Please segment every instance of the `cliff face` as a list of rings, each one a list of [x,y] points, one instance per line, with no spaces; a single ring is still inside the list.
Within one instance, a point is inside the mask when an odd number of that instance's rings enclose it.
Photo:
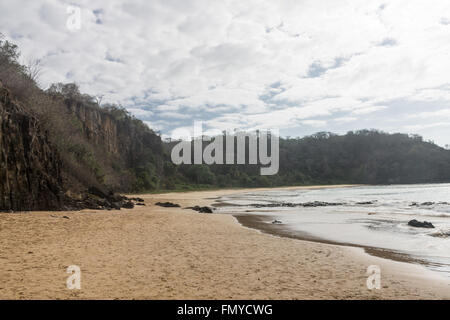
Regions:
[[[121,192],[132,192],[157,188],[163,173],[164,152],[161,138],[140,121],[132,117],[122,109],[110,108],[101,108],[69,98],[64,102],[70,113],[76,117],[81,127],[82,137],[92,148],[93,157],[97,162],[103,177],[102,184],[109,189]]]
[[[117,124],[111,115],[101,110],[86,106],[81,103],[73,102],[66,102],[69,111],[75,115],[79,119],[82,124],[84,133],[87,140],[92,144],[105,148],[107,152],[114,154],[119,154]]]
[[[113,155],[121,156],[126,162],[128,167],[132,167],[143,152],[150,148],[157,153],[162,153],[162,142],[160,137],[155,134],[141,128],[131,119],[117,119],[109,112],[105,109],[98,109],[78,102],[66,101],[66,104],[70,112],[76,116],[82,125],[84,135],[87,141],[93,145],[102,148],[107,152]]]
[[[60,208],[62,184],[59,156],[50,144],[47,133],[40,128],[38,120],[32,115],[11,99],[8,91],[0,82],[0,210],[24,211],[29,210],[55,210]]]

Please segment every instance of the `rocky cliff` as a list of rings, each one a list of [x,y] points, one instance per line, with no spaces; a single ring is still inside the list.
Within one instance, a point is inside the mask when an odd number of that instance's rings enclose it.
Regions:
[[[115,154],[119,154],[117,123],[111,114],[108,113],[101,109],[88,106],[80,102],[67,100],[65,101],[69,111],[79,119],[82,125],[84,134],[87,140],[92,144],[96,146],[100,146],[110,153]]]
[[[40,128],[38,119],[23,108],[16,102],[11,99],[9,91],[0,83],[0,200],[0,210],[22,211],[27,210],[55,210],[60,208],[62,184],[61,171],[61,164],[58,154],[49,142],[48,133]]]
[[[123,109],[116,107],[101,107],[81,99],[70,97],[63,100],[70,114],[75,116],[81,129],[81,138],[92,155],[86,162],[86,157],[79,160],[98,169],[93,175],[99,177],[102,185],[108,189],[123,192],[143,191],[158,188],[161,184],[161,179],[164,175],[163,170],[164,157],[163,144],[160,137],[139,120],[134,118]],[[92,181],[91,185],[96,184]]]
[[[162,151],[162,142],[160,137],[150,130],[139,120],[131,118],[127,115],[121,114],[122,111],[116,109],[112,111],[108,109],[91,106],[78,101],[72,101],[67,98],[65,102],[69,111],[77,117],[81,124],[85,139],[91,144],[113,155],[121,156],[127,163],[127,167],[133,167],[136,163],[137,159],[146,151],[150,149],[159,155]],[[120,114],[115,116],[115,112]]]

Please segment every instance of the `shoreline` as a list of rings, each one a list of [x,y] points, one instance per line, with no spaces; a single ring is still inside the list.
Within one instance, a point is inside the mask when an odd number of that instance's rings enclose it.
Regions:
[[[385,248],[369,246],[352,243],[335,241],[313,235],[307,232],[294,231],[290,230],[283,225],[268,223],[267,220],[276,220],[277,215],[263,215],[259,214],[255,215],[236,213],[230,213],[242,227],[261,232],[261,233],[277,237],[293,239],[305,242],[311,242],[353,249],[357,252],[362,249],[362,253],[358,254],[390,261],[407,264],[412,266],[423,267],[433,264],[423,259],[415,258],[409,254]],[[267,188],[267,190],[281,190],[304,189],[316,189],[353,187],[364,186],[362,185],[338,185],[320,186],[310,187],[306,186],[296,187],[283,187]],[[450,284],[448,277],[442,278],[442,274],[438,271],[426,269],[427,276],[435,280],[446,280]],[[217,201],[211,204],[212,207],[217,207],[236,206],[235,204]],[[237,193],[251,192],[251,189],[244,189]],[[255,190],[258,191],[265,191],[263,190]]]
[[[0,277],[3,281],[0,287],[0,299],[382,299],[450,299],[450,282],[420,266],[370,256],[361,249],[268,235],[254,229],[243,227],[231,214],[204,214],[183,208],[195,205],[211,205],[218,197],[228,194],[254,191],[258,189],[232,189],[194,192],[140,195],[147,205],[130,210],[112,211],[85,210],[77,212],[0,213]],[[70,265],[79,265],[82,272],[82,290],[68,290],[65,285],[68,275],[65,268]],[[367,267],[375,264],[381,267],[381,290],[367,290]],[[182,208],[165,208],[153,205],[159,201],[169,201],[180,204]],[[339,186],[318,186],[322,188]]]
[[[427,261],[415,258],[408,254],[407,253],[397,252],[393,250],[356,244],[330,240],[312,235],[310,233],[297,231],[293,232],[289,230],[282,225],[270,224],[265,221],[268,217],[272,217],[274,221],[277,216],[263,215],[247,215],[233,214],[239,224],[240,224],[244,227],[257,230],[270,235],[295,239],[301,241],[313,242],[344,247],[363,249],[365,254],[376,257],[393,261],[419,265],[424,266],[431,265]]]

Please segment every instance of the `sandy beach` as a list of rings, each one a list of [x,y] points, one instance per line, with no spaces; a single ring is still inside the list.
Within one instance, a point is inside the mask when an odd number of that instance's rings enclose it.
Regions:
[[[450,299],[450,280],[428,270],[421,266],[378,258],[364,253],[363,249],[311,242],[274,236],[241,226],[233,216],[224,214],[204,214],[181,208],[165,208],[153,205],[159,201],[172,201],[184,207],[194,205],[210,205],[221,195],[242,192],[246,190],[219,190],[213,191],[141,195],[147,206],[117,211],[43,212],[0,213],[0,299]],[[369,265],[378,265],[381,269],[381,290],[369,290],[366,285],[366,270]],[[67,268],[71,264],[81,268],[81,290],[66,289]]]

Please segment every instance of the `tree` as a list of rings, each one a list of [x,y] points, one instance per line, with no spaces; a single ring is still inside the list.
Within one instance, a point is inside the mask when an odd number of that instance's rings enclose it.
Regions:
[[[37,84],[41,73],[42,72],[41,61],[42,60],[38,59],[31,58],[30,60],[29,58],[26,68],[26,72],[29,78]]]
[[[9,64],[13,64],[19,66],[18,62],[17,62],[20,56],[20,52],[19,51],[18,46],[12,43],[7,40],[4,40],[4,35],[0,33],[0,66],[4,66]]]
[[[68,84],[60,83],[53,83],[47,90],[48,93],[55,94],[60,94],[64,96],[66,98],[80,98],[81,96],[78,85],[74,83],[66,83]]]

